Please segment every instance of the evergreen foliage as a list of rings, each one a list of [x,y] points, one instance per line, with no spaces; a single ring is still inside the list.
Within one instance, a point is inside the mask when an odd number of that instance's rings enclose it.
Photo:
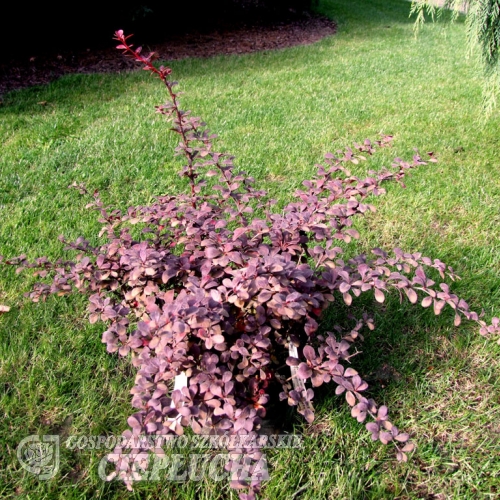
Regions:
[[[415,25],[417,31],[424,25],[426,12],[434,19],[437,13],[438,18],[446,8],[452,11],[452,20],[456,20],[460,14],[465,14],[468,46],[469,53],[474,54],[477,58],[484,71],[484,87],[485,107],[489,112],[496,104],[496,98],[500,91],[500,61],[499,57],[500,43],[500,0],[443,0],[439,2],[432,0],[413,0],[411,14],[417,14]]]

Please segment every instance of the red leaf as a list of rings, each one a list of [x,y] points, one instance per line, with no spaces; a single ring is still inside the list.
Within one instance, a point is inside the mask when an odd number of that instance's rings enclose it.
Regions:
[[[240,237],[246,232],[248,231],[248,228],[244,227],[240,227],[235,230],[233,234],[233,241],[234,241]]]
[[[206,247],[205,253],[206,257],[210,259],[213,259],[221,255],[221,251],[215,247],[208,247],[207,249]]]

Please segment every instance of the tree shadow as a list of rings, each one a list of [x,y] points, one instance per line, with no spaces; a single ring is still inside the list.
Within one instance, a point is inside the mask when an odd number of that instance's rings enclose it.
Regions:
[[[390,28],[393,24],[402,25],[415,24],[415,15],[410,16],[411,2],[407,0],[356,0],[352,2],[348,0],[321,0],[318,6],[317,11],[334,19],[339,23],[340,32],[345,31],[350,32],[354,31],[359,35],[366,32],[366,35],[374,36],[373,30]],[[449,22],[451,18],[451,13],[445,11],[434,20],[441,25]],[[463,22],[464,16],[459,16],[456,22]],[[430,17],[426,14],[426,20],[430,22]]]
[[[193,14],[169,12],[173,7],[164,2],[142,15],[130,13],[133,9],[114,19],[110,13],[101,13],[98,25],[93,26],[98,35],[75,36],[78,27],[58,23],[57,28],[52,30],[46,26],[42,33],[53,38],[44,43],[42,39],[35,44],[29,43],[26,48],[9,40],[10,47],[17,48],[15,52],[5,52],[0,55],[0,93],[36,84],[42,84],[69,73],[118,72],[134,69],[134,64],[117,54],[110,36],[117,29],[124,29],[126,33],[135,33],[134,41],[159,54],[161,60],[171,61],[186,58],[205,58],[217,55],[240,54],[278,49],[295,45],[312,43],[334,33],[335,27],[328,19],[339,25],[339,34],[359,37],[382,38],[392,36],[391,28],[413,24],[416,16],[409,17],[411,4],[406,0],[371,1],[365,0],[319,0],[311,11],[283,7],[247,8],[243,5],[236,9],[236,3],[230,1],[219,15],[216,8],[205,12],[210,4],[204,3],[203,9],[194,9]],[[189,18],[189,22],[165,23],[170,17],[184,19]],[[450,13],[444,13],[436,22],[447,23],[450,19]],[[36,24],[38,30],[45,23],[37,17]],[[127,17],[137,17],[135,22],[124,22]],[[79,23],[88,23],[84,15]],[[199,17],[203,19],[202,23],[195,21]],[[44,16],[53,17],[44,11]],[[462,22],[463,15],[457,22]],[[324,16],[321,20],[317,15]]]

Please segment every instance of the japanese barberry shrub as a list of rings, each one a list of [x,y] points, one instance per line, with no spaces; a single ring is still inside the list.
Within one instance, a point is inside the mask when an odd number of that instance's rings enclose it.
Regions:
[[[425,272],[432,267],[443,277],[455,278],[452,268],[437,260],[395,249],[391,254],[375,248],[372,257],[361,255],[343,261],[341,248],[335,242],[347,242],[360,236],[352,227],[354,218],[375,210],[366,200],[384,193],[382,182],[393,180],[400,182],[410,169],[427,164],[417,153],[410,162],[396,158],[391,167],[362,179],[351,174],[346,167],[391,144],[390,135],[372,143],[368,140],[336,154],[327,154],[314,179],[304,181],[294,200],[281,210],[273,209],[274,202],[254,186],[254,179],[235,169],[232,156],[213,151],[213,136],[200,119],[181,109],[175,82],[170,80],[171,69],[153,64],[154,54],[143,56],[139,47],[135,50],[121,30],[115,33],[119,48],[162,81],[170,99],[156,110],[170,120],[180,141],[174,152],[185,160],[180,175],[186,179],[187,193],[160,196],[151,205],[130,207],[125,213],[105,206],[96,192],[91,206],[100,212],[104,244],[95,247],[83,238],[67,243],[67,249],[78,251],[77,259],[52,262],[43,257],[30,264],[23,255],[5,262],[34,270],[41,278],[52,277],[50,282],[36,284],[30,295],[34,302],[51,294],[85,293],[89,298],[89,321],[107,324],[102,339],[110,353],[131,357],[137,371],[131,404],[137,411],[127,420],[131,428],[124,436],[181,434],[187,426],[195,433],[257,434],[270,402],[270,386],[281,386],[280,398],[297,407],[308,423],[313,421],[313,389],[325,383],[335,383],[337,395],[344,395],[354,418],[365,425],[373,440],[394,444],[398,460],[405,461],[415,445],[388,420],[388,410],[365,395],[368,385],[349,364],[353,345],[360,339],[362,327],[375,328],[372,320],[366,312],[349,326],[335,325],[334,332],[318,333],[322,312],[338,300],[349,306],[363,293],[372,294],[379,304],[393,291],[413,303],[432,308],[438,315],[447,304],[455,311],[455,326],[464,318],[478,322],[483,336],[500,332],[498,317],[489,326],[443,283],[437,284]],[[116,474],[131,488],[134,477],[131,456],[141,459],[148,450],[134,449],[118,461]],[[249,483],[235,476],[230,485],[241,489],[240,498],[253,498],[260,488],[258,476]],[[247,456],[249,469],[262,457],[256,440],[230,452]],[[172,380],[182,372],[188,377],[188,386],[172,392]],[[132,237],[132,225],[142,226],[141,238]],[[207,178],[217,177],[219,183],[207,188]],[[290,356],[290,347],[296,347],[296,356]],[[85,192],[84,185],[73,185]]]

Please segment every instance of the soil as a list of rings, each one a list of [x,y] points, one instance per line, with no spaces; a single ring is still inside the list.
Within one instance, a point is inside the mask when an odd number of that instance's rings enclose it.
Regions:
[[[310,44],[336,32],[336,25],[329,19],[305,13],[301,16],[279,22],[260,22],[247,25],[243,24],[229,28],[220,28],[212,32],[194,32],[186,34],[173,35],[161,42],[152,44],[142,48],[158,53],[160,60],[171,60],[198,57],[206,58],[221,54],[240,54]],[[10,91],[35,85],[47,84],[63,75],[73,73],[113,73],[136,69],[136,64],[127,59],[116,50],[113,43],[112,47],[101,49],[72,50],[40,54],[34,53],[28,57],[18,57],[9,61],[0,63],[0,96]]]

